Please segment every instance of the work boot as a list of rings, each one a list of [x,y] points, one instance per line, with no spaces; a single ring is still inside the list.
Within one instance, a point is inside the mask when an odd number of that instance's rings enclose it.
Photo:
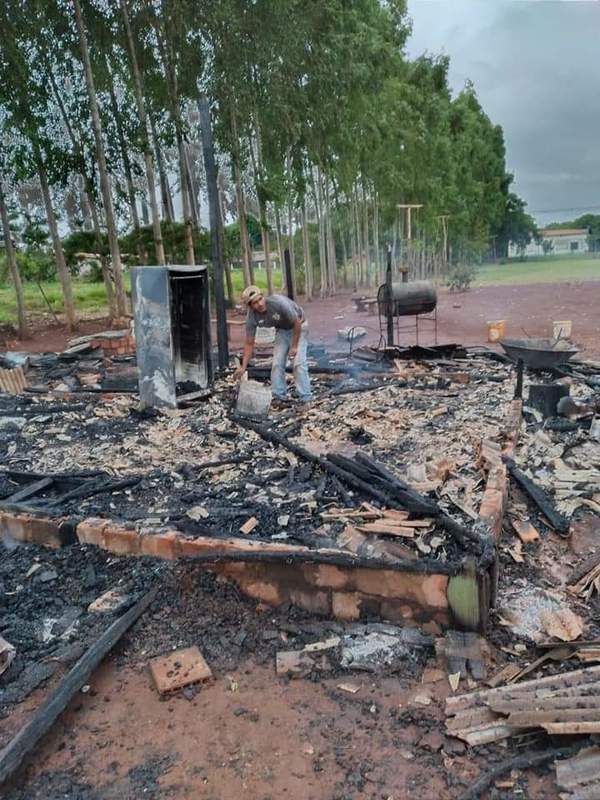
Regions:
[[[271,405],[272,410],[277,411],[283,410],[289,408],[291,402],[286,398],[273,398]]]

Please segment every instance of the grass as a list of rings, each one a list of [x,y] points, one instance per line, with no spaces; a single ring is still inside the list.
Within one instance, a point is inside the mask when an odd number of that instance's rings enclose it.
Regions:
[[[545,260],[541,260],[488,265],[478,268],[472,287],[480,287],[492,285],[516,285],[573,281],[600,281],[600,258],[554,258],[550,257]]]
[[[76,310],[79,316],[101,315],[107,312],[106,296],[103,283],[92,283],[81,280],[73,280],[73,291]],[[28,314],[34,317],[49,314],[49,309],[36,283],[29,282],[24,284],[25,301]],[[0,287],[0,323],[15,322],[17,318],[15,297],[12,285],[3,283]],[[63,304],[60,283],[44,281],[40,284],[55,314],[63,314]],[[234,270],[232,276],[235,295],[240,296],[244,286],[242,270]],[[255,270],[255,278],[258,286],[266,291],[266,273],[262,270]],[[275,286],[279,290],[281,283],[281,275],[278,271],[274,276]],[[130,285],[129,275],[125,274],[125,282],[128,290]]]

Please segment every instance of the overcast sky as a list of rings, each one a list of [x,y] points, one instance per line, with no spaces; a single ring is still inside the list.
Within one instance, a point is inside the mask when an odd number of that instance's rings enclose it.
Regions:
[[[446,53],[450,58],[450,85],[458,92],[468,78],[472,80],[484,109],[494,123],[501,124],[505,134],[508,167],[515,175],[515,187],[540,224],[573,218],[588,210],[600,214],[600,0],[408,0],[409,13],[413,21],[413,32],[408,44],[409,55]]]

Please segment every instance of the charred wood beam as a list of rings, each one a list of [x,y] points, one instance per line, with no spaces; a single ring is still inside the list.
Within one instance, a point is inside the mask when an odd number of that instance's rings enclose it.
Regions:
[[[134,476],[120,480],[112,480],[101,482],[94,482],[90,484],[78,487],[55,499],[49,503],[50,508],[57,507],[76,499],[84,499],[98,494],[115,492],[136,485],[142,480],[142,476]]]
[[[252,562],[294,565],[295,564],[325,564],[351,568],[386,569],[391,571],[416,573],[421,574],[441,574],[453,576],[459,573],[461,569],[461,563],[446,563],[431,559],[403,559],[391,560],[371,558],[350,554],[313,550],[307,549],[296,552],[281,552],[269,551],[249,552],[245,550],[216,553],[205,553],[185,557],[186,563],[192,562],[203,563]]]
[[[43,473],[9,469],[0,473],[17,482],[24,482],[36,480],[40,480],[44,478],[52,478],[55,483],[85,480],[91,478],[109,477],[108,473],[101,471],[88,471],[55,473]]]
[[[159,588],[153,588],[146,594],[130,609],[112,624],[91,646],[67,674],[29,721],[0,753],[0,784],[4,783],[19,767],[25,758],[35,747],[41,738],[51,727],[57,718],[65,709],[74,695],[88,680],[93,671],[124,634],[149,606],[156,596]]]
[[[45,477],[30,484],[4,500],[7,503],[19,503],[26,499],[35,495],[42,491],[51,487],[54,483],[54,479],[49,477]]]
[[[403,497],[412,499],[414,508],[418,500],[420,509],[427,509],[420,512],[433,515],[445,530],[465,545],[473,545],[481,556],[481,566],[487,568],[494,560],[494,544],[491,536],[468,528],[452,519],[436,504],[412,490],[410,496],[400,484],[399,480],[392,476],[396,485],[380,481],[374,486],[372,471],[361,470],[356,463],[352,462],[355,468],[351,470],[343,467],[331,460],[318,456],[267,427],[241,418],[238,423],[252,430],[265,440],[289,450],[299,457],[316,464],[325,471],[334,475],[349,486],[377,500],[384,505],[397,508],[409,508],[398,499],[401,488],[404,493]],[[380,475],[384,467],[378,465]],[[390,494],[390,485],[395,494]],[[336,459],[344,458],[336,455]]]
[[[559,534],[564,536],[568,535],[570,526],[569,520],[558,512],[551,500],[543,489],[538,486],[517,467],[513,459],[506,457],[504,459],[511,475],[517,484],[537,506],[544,515],[550,524]]]

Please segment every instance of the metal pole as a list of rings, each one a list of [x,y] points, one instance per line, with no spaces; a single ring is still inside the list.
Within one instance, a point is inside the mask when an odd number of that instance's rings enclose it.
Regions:
[[[290,300],[294,300],[294,289],[292,273],[290,251],[287,247],[284,252],[285,270],[287,289],[287,294]]]
[[[388,347],[392,347],[394,343],[393,316],[392,280],[392,253],[391,248],[388,244],[387,253],[386,284],[386,306],[387,328],[387,343]]]
[[[206,176],[209,205],[209,216],[211,236],[211,259],[213,266],[213,278],[214,282],[217,329],[218,361],[220,369],[226,369],[229,365],[229,357],[225,295],[224,286],[224,264],[221,243],[221,225],[217,176],[209,104],[206,95],[200,95],[198,103],[203,149],[203,153]]]

